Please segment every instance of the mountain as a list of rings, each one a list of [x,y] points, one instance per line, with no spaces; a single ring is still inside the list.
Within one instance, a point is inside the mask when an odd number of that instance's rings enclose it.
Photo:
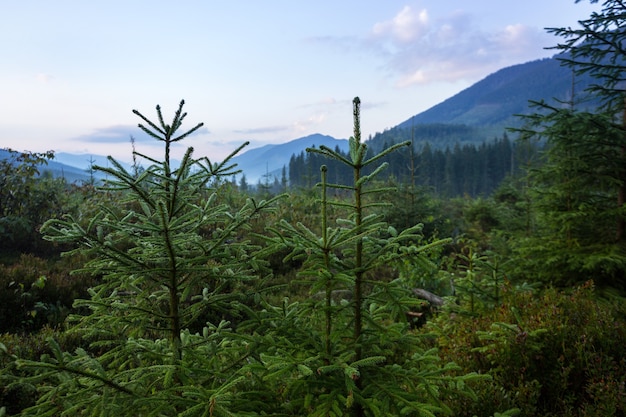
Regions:
[[[375,153],[390,145],[406,140],[412,140],[419,143],[428,142],[434,148],[454,147],[456,143],[477,145],[503,135],[507,127],[520,127],[521,119],[515,115],[529,112],[529,100],[570,101],[573,90],[580,92],[589,86],[591,79],[588,75],[574,80],[571,69],[562,66],[556,57],[533,61],[501,69],[446,100],[384,132],[377,134],[367,142]],[[243,170],[249,183],[255,183],[269,173],[271,182],[274,177],[281,179],[281,168],[288,165],[291,156],[299,153],[312,144],[318,146],[323,144],[334,149],[336,139],[326,136],[316,134],[280,145],[269,145],[251,150],[233,159]],[[343,140],[340,149],[347,150],[347,140]]]
[[[471,143],[478,144],[502,135],[507,127],[520,127],[523,120],[515,115],[529,113],[529,100],[538,101],[542,99],[553,104],[571,100],[572,92],[576,92],[577,98],[593,82],[589,75],[574,78],[571,69],[561,65],[557,56],[507,67],[496,72],[446,100],[384,132],[376,134],[371,140],[370,146],[376,150],[382,149],[385,143],[389,145],[404,140],[412,140],[423,143],[427,142],[434,148],[444,148],[459,143]]]
[[[593,80],[588,76],[574,78],[570,69],[562,66],[556,57],[533,61],[501,69],[446,100],[384,132],[376,133],[367,143],[375,153],[386,146],[405,140],[412,140],[417,143],[429,143],[432,148],[444,149],[458,144],[479,144],[502,136],[507,127],[519,127],[522,120],[514,115],[529,112],[528,101],[544,99],[549,102],[555,99],[567,102],[575,90],[577,97]],[[337,145],[341,149],[347,151],[348,141],[321,134],[314,134],[282,144],[273,144],[247,150],[231,159],[245,173],[248,184],[255,184],[266,179],[271,182],[282,177],[282,167],[288,167],[292,155],[298,155],[308,147],[324,145],[334,149]],[[58,153],[45,170],[49,170],[58,176],[63,176],[70,181],[85,181],[89,179],[87,171],[91,160],[97,165],[108,166],[108,162],[104,156],[84,154],[78,155]]]
[[[83,169],[51,160],[45,166],[40,169],[41,173],[51,172],[52,176],[65,178],[66,181],[70,183],[86,183],[90,182],[90,175],[87,169]],[[95,173],[93,174],[94,178],[98,179],[102,177]]]
[[[348,139],[336,139],[327,135],[313,134],[282,144],[273,144],[251,149],[234,157],[231,162],[236,163],[246,176],[248,184],[255,184],[260,181],[264,181],[265,177],[269,174],[268,180],[273,182],[275,177],[280,180],[282,175],[282,167],[288,167],[291,156],[305,151],[306,147],[318,147],[324,145],[333,149],[337,147],[347,152],[348,146]],[[54,159],[41,169],[42,173],[49,172],[56,177],[64,177],[69,183],[79,182],[86,182],[90,180],[89,168],[91,164],[106,167],[111,166],[106,156],[90,154],[74,154],[61,152],[55,154]],[[10,154],[6,151],[0,149],[0,160],[9,158]],[[105,176],[99,172],[93,173],[97,179],[101,179]],[[119,161],[125,169],[130,170],[130,165]]]
[[[462,124],[472,126],[496,126],[500,127],[519,126],[520,120],[513,115],[528,113],[528,100],[570,101],[573,91],[581,92],[590,85],[591,78],[586,76],[573,79],[572,70],[561,65],[556,56],[512,66],[497,71],[443,102],[401,123],[399,127],[405,128],[417,124],[443,123],[448,124]]]
[[[231,162],[236,163],[246,177],[246,181],[250,184],[255,184],[259,181],[265,181],[265,177],[269,175],[268,181],[273,182],[275,177],[280,181],[282,174],[282,167],[289,167],[289,162],[292,155],[297,155],[304,151],[308,147],[319,147],[323,145],[328,147],[334,149],[338,146],[341,150],[348,151],[348,139],[337,139],[327,135],[317,134],[313,134],[308,136],[296,139],[283,144],[273,144],[251,149],[233,158]]]
[[[54,160],[62,164],[80,168],[88,172],[90,165],[96,165],[106,167],[110,166],[107,156],[88,154],[75,154],[60,152],[55,154]],[[122,162],[121,163],[126,169],[130,169],[129,165]]]
[[[90,166],[110,167],[111,165],[107,156],[91,154],[74,154],[62,152],[54,154],[54,160],[48,163],[48,168],[53,168],[55,176],[64,176],[68,182],[86,182],[90,180]],[[94,171],[93,176],[97,179],[104,179],[106,175],[98,171]],[[131,167],[128,163],[117,160],[126,170],[130,171]],[[68,168],[78,170],[79,174],[68,176]]]
[[[91,179],[86,169],[81,168],[74,166],[71,164],[66,164],[53,160],[48,160],[47,163],[39,167],[40,176],[49,173],[54,177],[62,177],[71,183],[76,183],[87,182]],[[0,160],[14,160],[14,154],[5,149],[0,149]]]
[[[91,164],[107,167],[111,165],[106,156],[87,154],[73,154],[61,152],[54,154],[53,160],[47,160],[47,163],[39,167],[40,175],[44,175],[48,173],[57,178],[63,178],[69,183],[87,183],[91,181],[91,175],[97,180],[104,179],[106,175],[97,171],[90,175],[89,170]],[[14,155],[6,149],[0,149],[0,160],[10,160],[14,159]],[[120,162],[126,169],[130,170],[130,165],[122,162]]]
[[[91,165],[95,166],[108,167],[112,166],[107,156],[91,154],[74,154],[63,152],[59,152],[54,154],[54,159],[48,162],[48,166],[43,170],[52,172],[54,176],[63,177],[70,183],[79,182],[88,182],[91,180],[89,171]],[[93,175],[97,180],[104,179],[106,175],[98,171],[94,171]],[[124,162],[117,160],[126,170],[131,170],[131,166]]]

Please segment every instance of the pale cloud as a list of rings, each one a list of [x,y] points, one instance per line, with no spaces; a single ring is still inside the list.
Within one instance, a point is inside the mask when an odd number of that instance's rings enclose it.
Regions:
[[[509,25],[495,35],[494,44],[501,49],[508,52],[510,54],[521,55],[523,56],[539,39],[538,33],[527,26],[520,24],[512,24],[514,25]]]
[[[89,133],[74,138],[71,140],[87,143],[110,143],[108,144],[130,143],[132,137],[137,143],[142,142],[156,142],[156,140],[148,135],[136,125],[116,125],[96,129]],[[210,133],[206,127],[201,127],[192,134],[190,138],[197,135],[206,135]]]
[[[307,103],[297,106],[297,108],[305,108],[330,106],[334,106],[339,104],[343,104],[347,101],[345,100],[338,100],[333,97],[325,97],[315,102]]]
[[[323,99],[319,102],[322,104],[327,104],[325,105],[333,104],[337,104],[338,102],[339,101],[332,97],[328,97],[328,98]]]
[[[458,35],[458,32],[453,25],[446,23],[441,26],[438,31],[437,35],[439,39],[440,42],[451,42],[455,40]]]
[[[108,143],[112,144],[123,143],[130,143],[130,137],[133,136],[136,141],[144,141],[148,139],[148,136],[143,133],[137,126],[129,125],[118,125],[114,126],[110,126],[96,129],[89,133],[73,138],[75,141],[87,143]]]
[[[399,80],[397,84],[398,86],[403,87],[408,86],[414,84],[419,84],[427,82],[427,76],[424,70],[416,70],[414,73],[406,75]]]
[[[312,124],[319,124],[323,123],[326,119],[327,115],[325,112],[321,112],[312,115],[308,118],[308,122]]]
[[[475,67],[458,65],[456,61],[440,61],[424,67],[412,73],[405,74],[397,79],[396,86],[402,88],[414,85],[425,84],[439,82],[454,82],[458,80],[467,79],[474,77],[477,71]]]
[[[409,6],[405,6],[393,19],[374,24],[372,32],[375,36],[389,36],[395,41],[404,43],[414,41],[424,35],[429,31],[429,17],[426,9],[418,10],[413,9]]]
[[[322,126],[326,120],[330,112],[329,108],[335,107],[340,102],[332,98],[325,98],[317,102],[305,104],[298,106],[298,108],[305,109],[311,109],[303,117],[288,124],[283,125],[263,126],[235,130],[234,133],[246,135],[271,135],[275,136],[284,134],[291,135],[295,134],[297,135],[315,130],[318,126]]]
[[[317,127],[323,124],[327,118],[328,113],[324,111],[320,111],[314,113],[310,115],[305,119],[296,121],[292,124],[292,130],[300,134],[304,132],[316,131]]]
[[[235,130],[234,133],[249,135],[260,134],[269,134],[283,132],[289,129],[289,126],[283,125],[278,125],[274,126],[268,126],[251,128]]]
[[[496,30],[488,31],[479,27],[474,16],[470,13],[462,10],[456,10],[447,15],[433,19],[427,9],[417,10],[405,5],[393,18],[373,25],[368,42],[369,49],[378,52],[385,63],[384,67],[395,81],[396,87],[403,88],[415,85],[439,82],[475,81],[485,74],[509,65],[517,64],[535,58],[539,49],[548,42],[548,37],[543,30],[520,24],[510,24]]]

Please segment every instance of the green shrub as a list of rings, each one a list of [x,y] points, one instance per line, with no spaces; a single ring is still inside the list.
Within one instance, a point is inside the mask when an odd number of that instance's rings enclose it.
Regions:
[[[476,382],[474,388],[480,400],[475,402],[459,398],[455,408],[455,416],[490,415],[498,409],[516,407],[521,410],[521,416],[617,416],[626,414],[626,322],[623,317],[623,307],[606,301],[599,301],[592,284],[588,283],[570,292],[547,289],[539,297],[528,291],[518,293],[509,288],[503,292],[504,301],[501,306],[479,316],[466,314],[459,308],[450,309],[427,326],[435,336],[443,359],[456,362],[464,371],[491,374],[493,380]]]
[[[0,265],[0,332],[21,332],[37,330],[45,325],[54,326],[60,325],[72,308],[73,301],[78,298],[86,297],[88,288],[94,284],[95,280],[91,277],[79,276],[70,276],[73,259],[65,258],[61,260],[45,260],[33,255],[23,254],[13,263],[9,265]]]
[[[54,157],[54,153],[50,151],[42,153],[18,152],[8,149],[2,149],[0,161],[0,249],[4,252],[18,253],[23,252],[50,253],[53,248],[49,243],[42,240],[39,234],[39,229],[43,222],[50,218],[57,217],[66,212],[71,204],[68,200],[68,185],[64,179],[54,178],[45,168],[49,160]]]

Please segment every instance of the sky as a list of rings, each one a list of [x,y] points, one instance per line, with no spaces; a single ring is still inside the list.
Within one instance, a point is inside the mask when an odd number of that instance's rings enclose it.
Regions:
[[[156,105],[160,105],[166,122],[170,121],[183,98],[187,114],[182,128],[190,128],[203,121],[202,129],[178,145],[175,152],[182,154],[187,147],[194,146],[194,155],[220,161],[243,143],[250,140],[248,149],[271,143],[282,143],[318,132],[342,139],[352,135],[352,98],[361,97],[361,125],[363,139],[394,126],[452,96],[501,68],[554,55],[556,51],[547,49],[560,40],[544,28],[573,26],[601,7],[588,1],[562,0],[233,0],[129,1],[35,0],[3,2],[0,33],[0,148],[37,152],[49,151],[109,155],[126,162],[131,160],[131,135],[138,151],[158,158],[163,146],[140,131],[134,109],[156,122]]]

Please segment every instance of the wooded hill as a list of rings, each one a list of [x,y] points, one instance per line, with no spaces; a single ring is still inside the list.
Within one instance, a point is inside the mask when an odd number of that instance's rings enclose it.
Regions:
[[[507,175],[514,173],[519,165],[526,165],[531,157],[539,151],[540,145],[526,144],[523,149],[514,147],[517,134],[506,132],[511,128],[522,128],[523,120],[520,115],[531,113],[529,102],[543,100],[557,106],[568,106],[575,94],[578,108],[594,105],[584,100],[583,92],[593,81],[588,74],[574,75],[571,69],[562,65],[559,59],[566,55],[561,54],[554,57],[534,61],[505,68],[498,71],[441,103],[383,132],[376,133],[365,142],[372,152],[376,153],[402,141],[412,141],[411,152],[396,153],[389,157],[388,175],[401,183],[428,187],[438,194],[449,197],[464,195],[477,196],[490,194]],[[293,186],[309,186],[318,179],[319,157],[302,153],[292,155],[289,165],[289,183]],[[346,183],[350,181],[346,174],[333,167],[331,162],[328,173],[339,183]]]

